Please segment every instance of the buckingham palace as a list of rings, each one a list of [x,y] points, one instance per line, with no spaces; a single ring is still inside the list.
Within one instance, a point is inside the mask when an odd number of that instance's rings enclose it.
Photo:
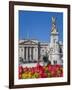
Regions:
[[[27,60],[32,61],[34,61],[32,60],[37,61],[39,59],[41,59],[42,61],[43,56],[47,53],[48,47],[48,43],[41,43],[36,40],[24,40],[20,42],[19,45],[19,57],[21,57],[25,60],[23,61],[29,61]]]
[[[42,42],[35,39],[27,39],[19,40],[19,60],[22,59],[24,63],[25,62],[30,62],[31,61],[32,62],[40,60],[38,61],[42,62],[43,61],[43,57],[46,56],[48,56],[48,60],[52,63],[50,64],[61,64],[62,66],[63,62],[63,45],[62,41],[59,41],[59,33],[56,27],[56,22],[54,21],[56,21],[54,17],[52,17],[52,27],[50,35],[50,42]]]

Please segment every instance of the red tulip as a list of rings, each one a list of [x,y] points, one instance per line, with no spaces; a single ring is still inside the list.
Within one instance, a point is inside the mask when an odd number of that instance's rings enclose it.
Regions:
[[[35,68],[32,68],[31,71],[33,75],[35,72]]]
[[[19,66],[19,73],[20,75],[23,71],[23,67],[21,66]]]
[[[32,68],[28,68],[28,71],[32,71]]]
[[[27,72],[28,70],[28,68],[26,66],[24,69],[23,67],[23,72]]]
[[[39,68],[44,68],[39,64],[38,63],[36,67]]]
[[[52,71],[52,65],[48,65],[48,70],[51,71]]]
[[[55,71],[51,71],[51,77],[55,77],[56,76],[56,72]]]
[[[39,75],[40,73],[40,75],[44,73],[44,71],[40,70]]]
[[[41,75],[40,73],[40,78],[46,78],[48,75],[46,73],[42,73]]]
[[[61,68],[61,65],[55,65],[57,71],[58,70]]]
[[[22,77],[22,73],[27,72],[31,72],[32,74],[32,75],[36,73],[38,73],[39,77],[38,75],[38,78],[42,78],[53,77],[63,77],[63,67],[60,66],[62,65],[49,65],[45,67],[40,65],[41,64],[37,64],[37,66],[35,67],[30,68],[26,67],[23,68],[22,66],[19,66],[19,79],[23,78]],[[47,74],[50,73],[50,76]]]
[[[44,78],[46,78],[48,76],[45,72],[44,74]]]

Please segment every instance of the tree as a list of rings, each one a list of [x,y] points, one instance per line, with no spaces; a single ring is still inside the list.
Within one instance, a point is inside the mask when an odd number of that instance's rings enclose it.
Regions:
[[[47,56],[43,56],[44,63],[45,62],[49,61],[48,60],[48,57]]]
[[[43,56],[44,65],[45,67],[45,63],[47,65],[52,63],[49,61],[47,54],[46,56]]]

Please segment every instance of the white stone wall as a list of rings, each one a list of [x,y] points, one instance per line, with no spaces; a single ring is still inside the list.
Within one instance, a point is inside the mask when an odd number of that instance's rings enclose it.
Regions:
[[[24,60],[24,48],[22,47],[20,48],[19,49],[19,57],[22,57]]]
[[[38,47],[37,47],[33,49],[33,58],[34,60],[38,60]]]

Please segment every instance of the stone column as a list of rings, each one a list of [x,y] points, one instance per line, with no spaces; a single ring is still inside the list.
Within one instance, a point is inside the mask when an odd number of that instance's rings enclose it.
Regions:
[[[34,46],[32,52],[33,52],[32,56],[33,54],[33,61],[34,59]]]
[[[21,56],[23,60],[24,58],[24,51],[22,46],[21,51]]]
[[[31,57],[33,61],[33,46],[31,49]]]
[[[26,61],[28,61],[28,47],[26,47]]]
[[[24,47],[24,58],[26,62],[26,47]]]
[[[31,46],[30,49],[30,62],[32,60],[31,55]]]
[[[33,58],[34,60],[38,60],[38,48],[36,47],[34,48],[33,49]]]
[[[33,60],[35,60],[35,47],[33,47]]]
[[[30,59],[30,47],[28,47],[28,62]]]
[[[35,46],[33,49],[33,60],[35,60]]]

